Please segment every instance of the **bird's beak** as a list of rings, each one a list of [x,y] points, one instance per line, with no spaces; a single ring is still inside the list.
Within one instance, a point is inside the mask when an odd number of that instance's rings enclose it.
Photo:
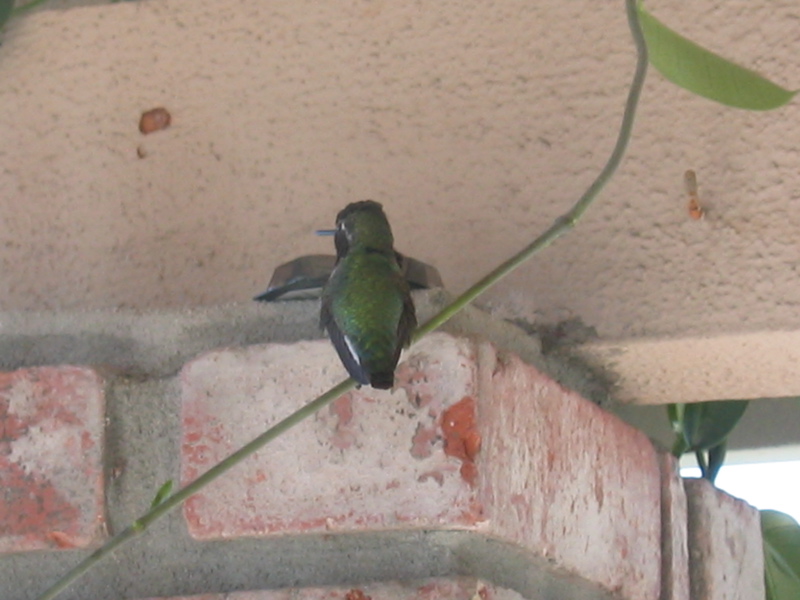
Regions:
[[[331,236],[335,235],[337,230],[335,229],[320,229],[315,231],[315,234],[319,236]]]

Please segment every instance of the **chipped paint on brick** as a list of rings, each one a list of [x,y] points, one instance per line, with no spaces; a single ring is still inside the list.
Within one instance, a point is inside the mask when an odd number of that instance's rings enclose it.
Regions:
[[[480,450],[481,444],[481,437],[476,427],[476,403],[474,398],[466,396],[458,402],[452,405],[442,413],[441,426],[445,443],[444,450],[447,455],[460,459],[462,463],[460,472],[462,477],[470,486],[474,486],[477,478],[478,472],[475,460]]]

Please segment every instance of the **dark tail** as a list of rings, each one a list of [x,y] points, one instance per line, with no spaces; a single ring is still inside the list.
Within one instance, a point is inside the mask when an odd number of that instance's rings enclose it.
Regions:
[[[370,374],[370,384],[373,388],[380,389],[391,389],[394,384],[394,375],[393,371],[387,371],[389,372],[375,373]]]

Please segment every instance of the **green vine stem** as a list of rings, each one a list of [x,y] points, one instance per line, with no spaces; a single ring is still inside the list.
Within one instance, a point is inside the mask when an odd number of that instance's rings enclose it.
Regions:
[[[616,143],[604,167],[589,187],[568,212],[557,218],[549,228],[521,251],[504,262],[472,286],[436,315],[416,330],[412,341],[416,341],[441,326],[481,294],[497,283],[536,253],[542,250],[573,228],[615,173],[623,157],[631,136],[636,110],[643,86],[648,64],[647,48],[639,22],[635,0],[626,0],[627,17],[637,51],[637,61]]]
[[[215,465],[196,479],[155,506],[86,558],[41,595],[37,600],[51,600],[67,587],[117,548],[144,531],[153,523],[181,504],[192,495],[264,446],[354,387],[355,383],[351,378],[340,383],[279,422]]]
[[[545,248],[574,227],[618,168],[630,139],[636,110],[644,82],[648,62],[646,46],[639,23],[635,0],[626,0],[627,17],[637,52],[636,68],[628,95],[616,144],[605,166],[589,188],[568,212],[561,216],[542,234],[518,253],[500,265],[462,294],[443,310],[417,329],[413,337],[414,342],[439,327],[479,296],[535,254]],[[36,599],[51,600],[118,547],[145,531],[150,525],[184,502],[188,498],[274,439],[312,415],[355,386],[355,381],[349,379],[340,383],[276,424],[175,493],[166,498],[90,555]]]

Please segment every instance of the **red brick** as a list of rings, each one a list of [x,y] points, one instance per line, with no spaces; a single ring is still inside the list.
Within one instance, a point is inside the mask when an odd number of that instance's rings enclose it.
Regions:
[[[679,465],[676,458],[668,454],[660,454],[662,470],[662,589],[661,600],[690,600],[687,530],[687,501],[682,478],[679,474]]]
[[[97,542],[104,532],[102,455],[104,423],[104,389],[102,379],[92,369],[73,367],[39,367],[0,374],[0,490],[0,552],[18,552],[28,550],[85,547]]]
[[[493,346],[435,333],[413,347],[397,370],[397,389],[385,393],[367,388],[348,394],[257,454],[230,474],[187,501],[184,512],[191,536],[202,539],[320,531],[346,531],[393,528],[464,529],[505,540],[526,549],[538,566],[574,574],[631,600],[657,600],[660,589],[661,551],[661,477],[657,453],[644,435],[515,358],[508,355],[497,361]],[[185,484],[263,430],[338,381],[345,375],[330,345],[323,341],[219,351],[202,357],[187,365],[181,374],[183,414],[182,480]]]
[[[452,578],[439,578],[410,582],[384,582],[352,587],[317,587],[235,592],[224,594],[205,594],[196,596],[142,599],[140,600],[440,600],[522,600],[521,596],[515,592],[470,577],[456,577]]]
[[[742,500],[730,496],[703,479],[686,479],[684,483],[688,502],[688,536],[691,596],[692,600],[761,600],[765,599],[763,549],[759,511]]]
[[[429,349],[443,346],[435,337],[419,344],[398,369],[396,390],[392,392],[363,388],[348,394],[274,442],[231,473],[188,500],[183,509],[191,535],[199,539],[327,530],[348,531],[401,526],[472,525],[480,518],[474,490],[462,472],[463,459],[446,453],[441,431],[441,415],[449,406],[477,394],[474,347],[465,340],[452,341],[429,357]],[[346,376],[329,342],[320,341],[229,350],[208,354],[187,365],[182,372],[183,417],[181,478],[184,484],[288,414]]]
[[[597,406],[561,386],[515,356],[502,355],[493,366],[490,354],[482,353],[482,366],[491,378],[491,399],[482,399],[479,409],[483,435],[479,485],[488,528],[497,536],[517,542],[558,569],[564,569],[631,600],[656,600],[660,592],[660,472],[656,453],[646,436]]]

